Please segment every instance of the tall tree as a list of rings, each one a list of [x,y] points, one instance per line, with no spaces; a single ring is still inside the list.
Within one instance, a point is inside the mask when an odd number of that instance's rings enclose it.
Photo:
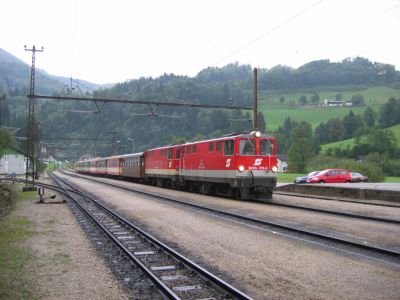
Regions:
[[[298,100],[301,105],[304,106],[307,102],[307,97],[305,95],[301,95]]]
[[[360,117],[355,115],[352,110],[344,117],[342,122],[344,130],[344,138],[348,139],[349,138],[353,137],[353,133],[358,129],[364,126]]]
[[[265,132],[266,130],[266,124],[264,116],[262,112],[258,112],[258,128],[261,132]]]
[[[314,92],[311,97],[311,99],[312,103],[316,106],[320,100],[320,97],[318,93]]]
[[[372,128],[375,124],[376,120],[376,114],[374,110],[370,107],[368,106],[366,110],[364,111],[363,116],[363,120],[365,124],[368,128]]]
[[[382,127],[386,128],[397,124],[400,123],[400,99],[396,99],[393,97],[391,97],[386,104],[381,107],[380,114],[379,123]]]
[[[8,129],[2,128],[0,128],[0,148],[13,147],[17,146],[16,145],[16,142],[14,138]]]
[[[299,139],[294,143],[292,144],[288,152],[289,163],[289,167],[292,171],[297,172],[303,173],[305,170],[307,162],[312,156],[312,147],[310,142],[311,141],[304,137]]]

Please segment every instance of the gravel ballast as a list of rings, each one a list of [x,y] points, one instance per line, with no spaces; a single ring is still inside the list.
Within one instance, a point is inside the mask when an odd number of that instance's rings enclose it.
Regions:
[[[286,299],[292,298],[303,299],[317,298],[332,299],[342,298],[351,299],[397,299],[400,292],[400,267],[352,255],[285,237],[248,226],[217,218],[206,214],[177,207],[97,184],[74,178],[67,178],[82,186],[124,215],[135,222],[143,225],[146,229],[200,264],[221,275],[221,277],[257,299],[277,298]],[[204,196],[191,195],[195,198]],[[177,193],[175,190],[167,193]]]

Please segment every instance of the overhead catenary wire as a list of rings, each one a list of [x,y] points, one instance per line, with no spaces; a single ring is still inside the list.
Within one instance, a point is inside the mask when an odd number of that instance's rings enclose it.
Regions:
[[[283,22],[277,25],[265,32],[260,35],[254,39],[248,42],[242,46],[238,48],[238,49],[223,57],[214,63],[215,66],[229,58],[245,49],[251,45],[262,39],[266,36],[272,33],[285,25],[291,21],[297,18],[310,10],[315,7],[321,4],[324,0],[320,0],[302,10],[296,14],[283,21]]]

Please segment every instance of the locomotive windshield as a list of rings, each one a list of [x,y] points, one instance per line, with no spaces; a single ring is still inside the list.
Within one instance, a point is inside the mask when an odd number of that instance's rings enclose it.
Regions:
[[[266,156],[271,155],[273,155],[273,147],[274,147],[272,142],[266,139],[262,140],[250,139],[243,139],[239,141],[239,155],[245,156],[260,155]]]
[[[256,141],[254,140],[247,139],[245,140],[240,140],[240,145],[239,143],[240,149],[240,155],[256,155]]]
[[[268,140],[261,140],[260,143],[260,155],[272,155],[273,153],[273,144]]]

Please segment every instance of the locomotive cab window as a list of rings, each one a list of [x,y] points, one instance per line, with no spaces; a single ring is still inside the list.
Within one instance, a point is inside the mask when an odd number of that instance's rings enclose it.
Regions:
[[[256,145],[255,140],[251,140],[247,139],[245,140],[240,140],[239,147],[240,145],[240,155],[256,155]]]
[[[216,151],[221,151],[221,142],[217,142],[216,145]]]
[[[264,140],[260,141],[260,155],[272,155],[273,153],[273,149],[274,145],[268,140]]]
[[[209,144],[209,152],[212,152],[214,149],[214,144],[215,143],[211,142]]]
[[[234,151],[234,140],[226,140],[224,143],[224,154],[225,156],[229,156],[233,155]]]

